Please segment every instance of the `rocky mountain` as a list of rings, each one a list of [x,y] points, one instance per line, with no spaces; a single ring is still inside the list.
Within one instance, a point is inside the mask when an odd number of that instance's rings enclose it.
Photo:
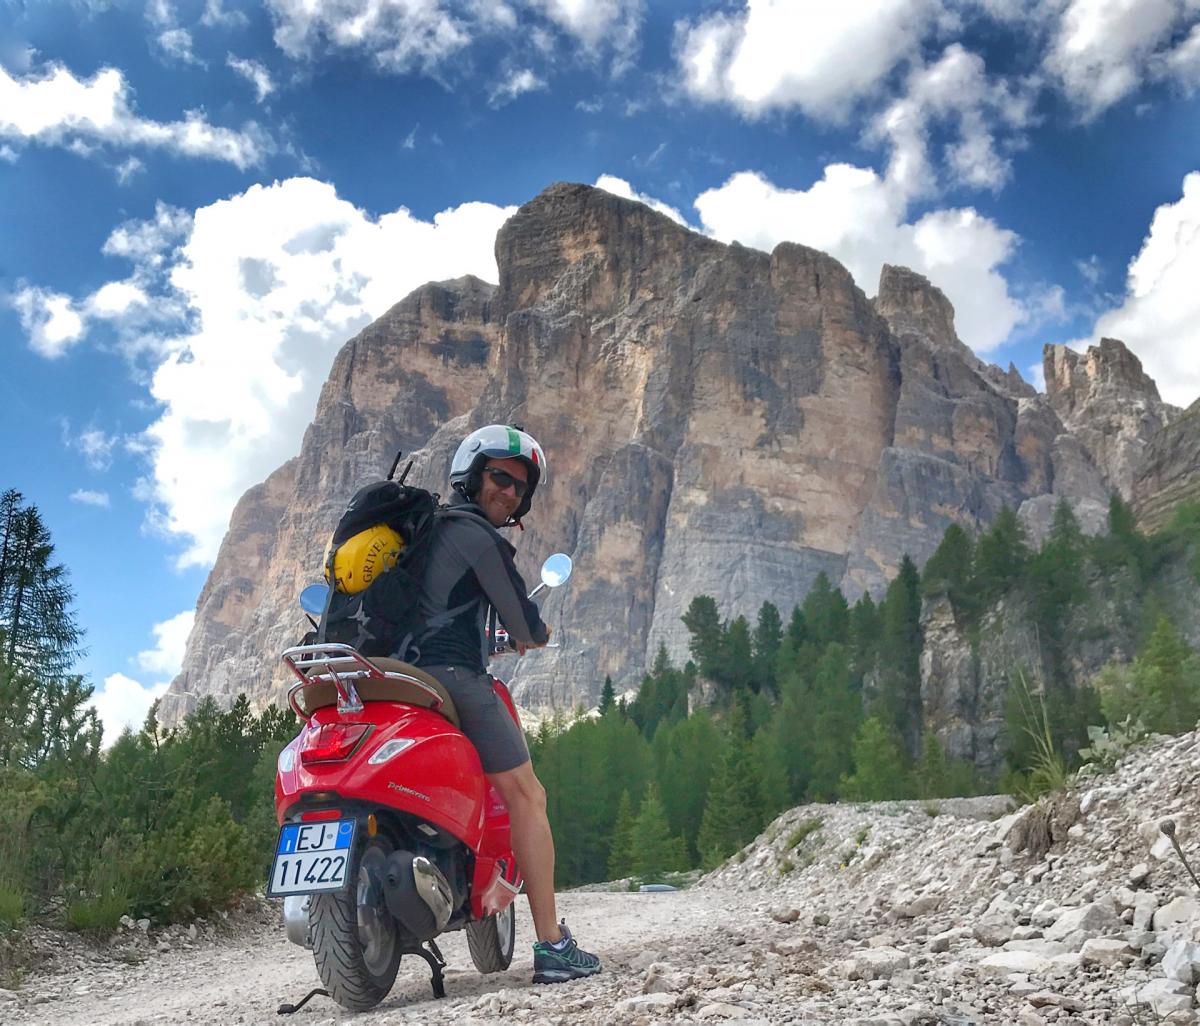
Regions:
[[[681,614],[695,594],[712,594],[724,615],[753,614],[765,598],[788,610],[823,571],[851,597],[883,588],[906,552],[921,562],[934,550],[947,524],[986,525],[1004,505],[1019,508],[1036,535],[1061,497],[1073,502],[1085,523],[1097,524],[1112,489],[1132,498],[1155,437],[1175,416],[1123,344],[1109,339],[1083,355],[1055,346],[1046,352],[1047,393],[1039,396],[1017,373],[981,363],[955,335],[952,306],[936,286],[905,268],[885,267],[872,301],[835,259],[788,242],[768,254],[703,237],[640,205],[585,186],[559,183],[519,209],[496,236],[499,285],[466,279],[423,286],[346,344],[335,362],[297,456],[242,498],[200,600],[183,667],[161,705],[168,722],[211,693],[226,702],[243,690],[260,703],[279,698],[286,683],[276,657],[302,633],[294,596],[317,574],[324,543],[353,489],[385,472],[397,448],[414,455],[413,481],[442,491],[453,447],[474,426],[494,421],[519,422],[541,440],[549,457],[549,479],[518,543],[527,578],[551,550],[571,552],[578,575],[543,607],[564,646],[532,653],[510,670],[519,702],[532,709],[594,704],[607,673],[621,690],[635,685],[660,643],[678,660],[687,656]]]

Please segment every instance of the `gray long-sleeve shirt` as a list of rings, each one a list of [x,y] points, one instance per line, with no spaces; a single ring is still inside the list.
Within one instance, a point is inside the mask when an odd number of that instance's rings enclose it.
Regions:
[[[513,561],[515,549],[487,520],[480,508],[454,495],[449,504],[459,515],[439,518],[429,552],[420,602],[421,615],[427,623],[453,614],[446,623],[419,643],[418,666],[459,665],[483,673],[487,654],[486,625],[488,608],[492,607],[513,641],[523,644],[544,644],[548,639],[548,629],[541,619],[536,605],[527,598],[527,588]]]

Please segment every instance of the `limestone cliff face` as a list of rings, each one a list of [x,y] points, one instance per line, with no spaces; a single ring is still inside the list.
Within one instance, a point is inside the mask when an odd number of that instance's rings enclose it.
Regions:
[[[724,615],[754,614],[764,598],[787,610],[823,570],[851,596],[884,586],[905,552],[923,561],[951,521],[977,528],[1006,504],[1017,507],[1079,484],[1098,493],[1123,485],[1135,449],[1075,432],[1088,426],[1089,391],[1072,407],[1033,393],[1017,373],[983,365],[954,335],[951,305],[932,284],[903,268],[885,268],[876,300],[869,300],[836,260],[800,245],[782,244],[771,254],[713,242],[642,206],[585,186],[555,185],[519,210],[497,234],[498,287],[469,279],[422,287],[347,344],[335,362],[298,457],[241,500],[203,595],[184,665],[165,702],[166,715],[179,715],[200,695],[250,692],[259,702],[278,697],[286,681],[276,668],[278,651],[301,632],[294,596],[318,571],[324,541],[354,488],[384,473],[396,449],[416,452],[413,480],[442,491],[454,446],[470,428],[493,421],[518,422],[537,436],[547,450],[550,472],[518,545],[527,578],[550,551],[565,550],[576,560],[577,576],[543,605],[562,645],[508,665],[518,700],[532,709],[595,702],[606,673],[621,690],[634,686],[660,643],[678,660],[687,656],[680,616],[695,594],[714,595]],[[1113,431],[1147,430],[1159,408],[1148,401],[1145,417],[1113,421]]]
[[[1143,528],[1148,531],[1160,529],[1168,523],[1176,506],[1185,501],[1200,501],[1200,400],[1150,439],[1145,450],[1144,459],[1135,483],[1133,498],[1134,509]]]

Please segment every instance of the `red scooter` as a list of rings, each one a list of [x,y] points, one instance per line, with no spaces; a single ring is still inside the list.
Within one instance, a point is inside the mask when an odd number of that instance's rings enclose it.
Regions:
[[[398,660],[365,657],[348,645],[326,643],[289,648],[281,657],[298,679],[288,693],[289,704],[305,725],[279,755],[275,794],[276,816],[281,828],[267,894],[284,897],[284,921],[289,940],[312,949],[324,990],[315,990],[296,1006],[282,1005],[280,1012],[294,1012],[315,994],[324,993],[349,1010],[368,1010],[383,1000],[393,985],[402,955],[413,954],[428,962],[435,998],[445,996],[442,971],[446,963],[435,941],[443,932],[464,929],[473,963],[481,973],[501,972],[510,966],[515,944],[515,900],[523,880],[511,851],[508,808],[485,777],[476,750],[460,730],[452,699],[436,678]],[[547,559],[537,591],[565,583],[571,572],[571,559],[559,553]],[[493,687],[517,722],[517,712],[505,684],[493,677]],[[300,604],[315,609],[322,597],[305,594]]]

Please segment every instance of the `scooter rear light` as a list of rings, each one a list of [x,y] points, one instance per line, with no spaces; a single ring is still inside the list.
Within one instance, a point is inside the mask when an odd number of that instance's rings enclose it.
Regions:
[[[342,810],[335,808],[334,809],[314,810],[303,812],[299,818],[304,822],[334,820],[342,818],[343,814]]]
[[[325,725],[306,733],[300,751],[300,759],[303,765],[344,761],[350,758],[370,730],[372,724],[339,722]]]

